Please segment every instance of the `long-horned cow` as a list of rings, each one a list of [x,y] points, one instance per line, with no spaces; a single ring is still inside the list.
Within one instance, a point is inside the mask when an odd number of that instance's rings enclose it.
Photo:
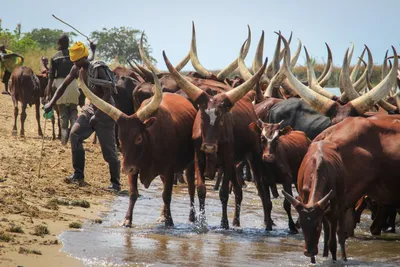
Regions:
[[[173,184],[174,173],[187,169],[187,178],[189,190],[191,208],[189,218],[190,222],[195,220],[194,205],[194,195],[195,191],[193,161],[192,128],[196,112],[192,104],[182,96],[169,93],[162,93],[158,79],[153,72],[155,84],[155,95],[149,100],[144,101],[139,109],[133,114],[129,116],[97,97],[82,82],[82,89],[88,99],[101,110],[110,116],[119,126],[119,137],[123,159],[123,171],[128,175],[130,188],[130,200],[124,223],[125,226],[131,226],[133,209],[138,197],[137,179],[140,173],[140,180],[147,189],[153,179],[159,174],[164,184],[163,196],[164,205],[162,213],[165,220],[165,225],[172,226],[173,222],[170,207]]]

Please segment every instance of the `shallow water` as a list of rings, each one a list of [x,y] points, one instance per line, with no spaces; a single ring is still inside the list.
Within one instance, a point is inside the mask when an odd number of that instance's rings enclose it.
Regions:
[[[287,217],[282,205],[283,197],[273,200],[274,205],[272,214],[275,225],[273,231],[268,233],[264,231],[262,210],[260,201],[253,183],[248,183],[248,187],[244,189],[244,195],[241,218],[241,227],[228,230],[223,230],[219,228],[221,214],[221,206],[218,193],[212,190],[214,181],[207,181],[206,217],[208,225],[204,227],[194,224],[188,223],[189,205],[187,189],[185,185],[180,185],[174,188],[172,203],[172,214],[175,226],[169,229],[161,223],[156,222],[160,214],[162,203],[161,193],[162,185],[160,180],[156,179],[149,189],[140,189],[141,196],[138,200],[134,211],[133,228],[129,229],[119,226],[123,220],[128,203],[128,196],[120,196],[116,198],[109,213],[105,215],[102,224],[96,224],[86,223],[81,231],[65,231],[61,236],[64,245],[63,251],[83,261],[86,266],[202,266],[206,265],[215,266],[252,266],[257,265],[272,266],[309,266],[309,259],[303,255],[302,249],[303,241],[302,234],[290,235],[287,229]],[[357,238],[349,239],[346,244],[349,260],[345,264],[355,266],[400,266],[400,235],[386,234],[378,238],[372,237],[369,233],[370,220],[366,213],[361,224],[356,233]],[[331,258],[322,258],[320,252],[317,261],[317,266],[327,266],[332,265]],[[233,196],[230,195],[229,215],[230,223],[233,217]],[[321,253],[323,246],[321,237],[319,247]],[[338,258],[340,258],[340,249],[338,249]],[[344,263],[339,261],[335,266]],[[292,210],[296,219],[297,214]]]

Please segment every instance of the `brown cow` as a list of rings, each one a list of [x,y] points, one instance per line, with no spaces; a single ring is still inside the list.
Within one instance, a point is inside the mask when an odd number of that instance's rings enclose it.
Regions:
[[[282,192],[286,198],[295,208],[299,214],[299,220],[305,241],[304,250],[304,255],[311,258],[311,262],[315,264],[315,257],[318,253],[318,244],[323,224],[324,230],[324,249],[323,256],[328,257],[328,246],[331,253],[333,261],[336,261],[336,252],[337,248],[336,231],[338,236],[342,252],[342,258],[346,260],[344,228],[344,212],[345,194],[344,190],[345,176],[346,171],[338,148],[333,142],[327,141],[320,141],[311,143],[308,151],[303,160],[300,167],[297,180],[300,201],[294,198],[283,190]]]
[[[193,161],[192,127],[196,113],[196,111],[191,103],[181,96],[168,93],[163,94],[157,77],[153,74],[156,85],[155,94],[151,101],[146,100],[134,114],[129,116],[97,97],[82,83],[82,90],[91,102],[117,122],[119,129],[119,137],[123,159],[123,172],[129,175],[130,193],[130,201],[128,210],[125,217],[124,226],[131,226],[133,209],[139,195],[137,185],[138,174],[140,173],[140,180],[147,189],[154,178],[160,174],[164,184],[163,197],[164,205],[162,213],[165,220],[165,225],[172,226],[173,222],[170,207],[174,174],[187,168],[187,178],[189,190],[191,207],[189,221],[195,221],[194,202],[194,195],[195,191]]]
[[[259,139],[254,138],[248,127],[249,123],[257,121],[252,104],[254,93],[247,94],[259,79],[265,70],[266,62],[263,66],[252,78],[242,85],[227,92],[211,96],[184,78],[172,65],[163,52],[164,59],[169,70],[178,84],[199,108],[193,127],[193,140],[195,144],[195,166],[197,178],[197,189],[199,200],[201,217],[204,219],[206,190],[205,183],[205,176],[214,176],[216,163],[220,164],[224,171],[224,177],[220,192],[220,197],[222,204],[222,214],[221,227],[225,228],[229,228],[227,213],[227,204],[229,196],[229,181],[233,185],[235,196],[235,213],[233,223],[234,226],[240,226],[240,207],[242,199],[242,189],[238,182],[235,172],[235,164],[245,158],[248,154],[252,154],[254,160],[260,157],[257,149],[260,149]],[[259,164],[252,164],[254,169],[256,184],[263,204],[265,220],[268,230],[272,229],[272,223],[270,219],[270,209],[272,205],[269,197],[269,191],[262,187],[260,176]]]
[[[25,136],[24,124],[26,117],[26,109],[28,104],[30,106],[35,105],[36,114],[36,118],[38,126],[38,135],[43,137],[43,135],[40,123],[40,97],[44,97],[44,89],[46,85],[47,79],[46,75],[40,75],[36,76],[31,68],[23,66],[15,68],[11,75],[11,83],[10,90],[14,107],[14,123],[12,131],[13,136],[17,134],[17,119],[19,110],[18,107],[18,102],[21,102],[22,106],[21,117],[21,124],[20,135],[21,137]]]
[[[263,122],[259,119],[257,123],[252,123],[248,126],[253,130],[257,137],[261,139],[262,153],[262,157],[267,173],[273,176],[273,181],[283,185],[283,189],[292,196],[292,186],[293,182],[297,187],[297,177],[299,168],[305,154],[311,142],[307,137],[304,132],[298,131],[294,131],[289,125],[281,129],[281,123],[272,124]],[[297,229],[291,215],[291,204],[285,199],[283,204],[284,208],[288,215],[289,227],[291,233],[298,233]]]

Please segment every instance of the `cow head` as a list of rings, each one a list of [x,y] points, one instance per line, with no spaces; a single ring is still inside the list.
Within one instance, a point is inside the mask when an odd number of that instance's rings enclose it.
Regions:
[[[324,212],[328,205],[333,191],[331,190],[326,196],[321,199],[316,203],[303,204],[303,203],[296,199],[286,192],[282,190],[283,195],[285,196],[286,200],[290,202],[299,214],[299,220],[300,224],[303,234],[305,242],[304,249],[304,255],[308,257],[313,257],[318,254],[318,243],[322,228],[322,224]]]
[[[257,123],[253,122],[249,125],[250,130],[257,134],[261,141],[262,151],[262,158],[264,162],[273,163],[275,162],[277,146],[278,146],[280,136],[290,133],[293,129],[289,126],[287,126],[282,129],[281,128],[282,121],[278,123],[266,123],[259,119]]]
[[[94,105],[112,118],[119,125],[119,139],[121,148],[121,152],[123,156],[123,164],[122,164],[124,173],[129,174],[138,173],[140,163],[144,160],[143,155],[148,149],[150,129],[157,123],[157,118],[154,113],[156,112],[162,100],[162,93],[160,84],[158,79],[154,72],[153,73],[155,84],[154,96],[149,100],[144,102],[139,109],[134,114],[129,116],[124,113],[115,107],[107,103],[92,93],[83,82],[81,84],[81,88],[85,95]],[[84,77],[79,77],[82,82]]]

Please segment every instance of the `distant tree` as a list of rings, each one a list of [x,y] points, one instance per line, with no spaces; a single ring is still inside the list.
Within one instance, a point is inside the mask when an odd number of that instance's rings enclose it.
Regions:
[[[114,27],[110,29],[104,28],[100,31],[95,31],[91,33],[91,39],[96,42],[97,46],[97,50],[100,57],[107,61],[111,61],[117,58],[120,63],[125,64],[129,61],[134,60],[141,63],[141,58],[139,52],[139,43],[141,35],[141,31],[130,27],[120,27],[118,28]],[[150,44],[148,44],[146,34],[144,37],[144,50],[151,61],[156,62],[156,60],[150,56],[151,52]]]
[[[24,34],[24,37],[27,37],[31,39],[36,42],[38,46],[41,50],[45,50],[51,48],[57,48],[57,42],[60,36],[65,32],[61,30],[57,29],[42,28],[38,29],[37,30],[36,28],[31,31]],[[70,43],[74,43],[73,42],[72,38],[77,36],[77,34],[73,32],[72,32],[71,32],[65,34],[68,34],[70,38]]]

